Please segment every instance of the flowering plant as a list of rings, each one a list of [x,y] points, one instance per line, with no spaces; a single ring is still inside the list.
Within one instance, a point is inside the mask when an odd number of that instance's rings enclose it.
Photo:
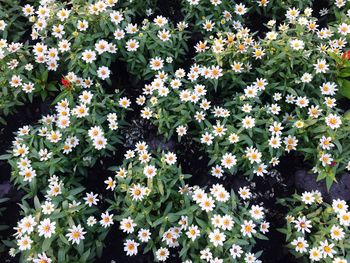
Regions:
[[[171,248],[180,247],[179,256],[184,260],[196,261],[227,260],[244,258],[248,262],[253,262],[261,253],[251,254],[252,249],[255,243],[255,238],[265,239],[263,234],[268,232],[269,223],[264,220],[264,208],[257,205],[250,206],[248,201],[244,204],[240,202],[234,192],[229,193],[222,185],[218,184],[212,186],[209,193],[197,186],[190,187],[184,182],[191,176],[182,173],[180,168],[176,166],[177,157],[173,152],[161,153],[157,152],[153,158],[149,148],[144,142],[139,142],[134,150],[128,150],[122,166],[118,168],[111,167],[112,170],[116,170],[115,178],[110,177],[105,181],[107,188],[115,192],[115,200],[111,201],[111,208],[118,214],[115,218],[120,222],[120,229],[128,235],[124,244],[124,249],[127,255],[132,256],[138,254],[140,246],[144,252],[152,250],[157,261],[165,261],[169,256]],[[241,188],[239,192],[243,200],[248,200],[252,194],[248,188]]]
[[[129,71],[139,78],[143,77],[147,78],[150,70],[147,66],[148,61],[157,56],[172,62],[181,62],[187,49],[185,27],[181,22],[176,28],[164,16],[158,16],[151,22],[145,18],[140,26],[132,21],[136,19],[136,14],[129,7],[133,7],[133,1],[122,4],[117,1],[99,1],[93,3],[77,0],[70,3],[64,2],[60,3],[56,2],[50,5],[44,0],[39,6],[26,4],[21,11],[32,27],[30,44],[18,42],[8,43],[6,23],[1,19],[0,31],[4,30],[3,39],[0,40],[0,69],[5,72],[0,79],[3,87],[1,94],[1,115],[13,112],[14,106],[22,104],[28,97],[31,102],[35,96],[41,95],[43,100],[49,95],[53,95],[59,76],[72,72],[91,81],[98,79],[105,80],[111,85],[111,64],[117,60],[126,61]],[[143,1],[143,5],[147,5],[147,1]],[[138,4],[139,8],[146,10]],[[172,52],[176,48],[176,53]]]
[[[321,194],[316,190],[311,192],[305,192],[301,195],[295,194],[290,198],[286,198],[279,201],[282,204],[288,207],[289,211],[286,217],[286,227],[279,230],[286,235],[286,241],[293,255],[297,257],[304,257],[316,262],[329,262],[340,263],[347,262],[350,246],[348,240],[345,238],[348,233],[348,227],[350,223],[350,215],[348,210],[348,206],[344,200],[338,199],[334,199],[331,204],[324,202]]]
[[[286,236],[287,247],[290,253],[305,260],[333,263],[346,263],[350,257],[346,237],[350,220],[346,198],[324,202],[319,191],[290,195],[299,189],[298,180],[308,184],[314,177],[300,178],[288,165],[304,158],[305,163],[300,165],[315,174],[316,181],[324,180],[328,191],[334,183],[348,190],[346,171],[350,171],[349,116],[350,80],[350,52],[348,46],[350,31],[350,2],[343,0],[336,0],[332,4],[322,1],[268,0],[246,1],[216,0],[125,0],[16,1],[0,0],[0,152],[0,168],[6,171],[0,180],[0,204],[9,199],[2,196],[15,196],[11,201],[20,203],[21,215],[12,227],[0,226],[1,237],[13,235],[2,243],[11,248],[9,254],[21,262],[50,263],[110,261],[108,253],[101,258],[104,245],[119,241],[126,255],[137,259],[142,252],[147,256],[139,261],[166,262],[173,257],[184,263],[200,262],[217,263],[235,262],[258,263],[270,257],[262,248],[267,244],[273,252],[282,244],[275,237],[275,215],[285,213],[275,202],[275,193],[284,192],[286,197],[277,201],[288,209],[286,226],[278,231]],[[40,120],[30,124],[25,115],[8,116],[25,109],[30,116],[41,114]],[[110,228],[118,229],[121,238],[107,235]],[[5,210],[0,207],[0,214],[5,216]],[[125,152],[123,160],[117,159]]]
[[[335,96],[338,90],[336,82],[335,64],[329,65],[328,60],[332,60],[333,53],[340,53],[346,42],[342,35],[347,34],[343,24],[331,29],[325,28],[316,32],[318,26],[315,18],[310,17],[310,10],[306,10],[303,16],[296,8],[290,8],[287,12],[287,21],[278,26],[279,33],[272,28],[263,39],[254,40],[245,27],[238,28],[236,33],[230,32],[218,36],[207,42],[201,42],[196,47],[198,54],[195,60],[200,64],[194,64],[187,74],[180,68],[168,78],[167,74],[159,73],[150,85],[146,85],[143,93],[150,98],[140,115],[151,120],[159,127],[159,132],[169,137],[176,131],[179,137],[185,136],[188,132],[204,145],[211,158],[209,165],[216,164],[213,168],[213,176],[222,177],[224,169],[231,174],[243,169],[248,176],[255,174],[261,176],[267,173],[269,166],[277,166],[279,159],[286,152],[294,151],[302,152],[306,160],[310,160],[314,166],[313,171],[319,174],[318,179],[325,179],[329,188],[336,179],[336,174],[350,168],[348,156],[350,152],[347,142],[347,133],[349,129],[349,120],[343,116],[344,111],[337,107]],[[324,43],[333,35],[333,31],[337,31],[337,38],[330,40],[330,45]],[[217,63],[211,64],[213,55]],[[275,23],[271,23],[270,27],[275,27]]]
[[[44,262],[93,262],[97,256],[101,256],[103,245],[103,241],[108,232],[107,228],[111,223],[106,225],[105,221],[111,219],[106,217],[106,213],[102,213],[102,217],[101,222],[97,223],[98,210],[93,206],[100,200],[92,193],[87,193],[85,198],[82,197],[83,187],[77,187],[67,186],[56,176],[54,175],[49,178],[49,183],[48,188],[45,193],[45,199],[41,201],[36,195],[34,198],[34,206],[32,206],[25,200],[22,201],[21,207],[23,211],[23,218],[19,220],[15,228],[16,232],[15,236],[16,240],[15,245],[10,241],[5,242],[13,247],[9,252],[14,255],[21,251],[21,261]]]
[[[46,184],[48,176],[59,173],[66,174],[70,174],[72,180],[76,180],[74,177],[78,175],[87,175],[87,167],[92,167],[100,156],[107,156],[111,152],[115,151],[115,146],[122,142],[119,131],[126,123],[124,120],[125,111],[129,108],[130,102],[126,97],[123,97],[118,93],[111,95],[106,95],[100,85],[96,83],[94,91],[84,90],[79,94],[74,83],[71,83],[71,89],[63,91],[62,95],[56,98],[55,113],[50,115],[44,116],[38,125],[31,127],[27,125],[19,129],[14,140],[12,151],[8,154],[2,156],[2,159],[8,158],[10,163],[13,168],[12,177],[15,183],[20,185],[34,196],[40,188]]]

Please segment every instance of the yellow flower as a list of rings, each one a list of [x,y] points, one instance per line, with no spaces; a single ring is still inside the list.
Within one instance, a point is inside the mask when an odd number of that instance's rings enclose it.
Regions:
[[[157,97],[153,97],[155,96],[151,97],[150,101],[152,105],[152,106],[156,105],[158,101]]]

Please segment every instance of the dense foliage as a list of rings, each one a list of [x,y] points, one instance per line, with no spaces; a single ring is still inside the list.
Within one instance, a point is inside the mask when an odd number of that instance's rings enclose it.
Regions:
[[[264,252],[256,242],[269,242],[271,215],[254,193],[257,176],[266,180],[278,167],[282,158],[294,154],[302,157],[313,176],[330,190],[350,168],[350,114],[348,105],[350,97],[350,2],[337,0],[317,12],[314,1],[275,1],[187,0],[175,1],[175,9],[166,15],[161,12],[161,0],[120,0],[20,1],[0,0],[0,120],[5,130],[10,116],[19,116],[24,108],[37,103],[47,104],[48,110],[38,121],[19,127],[7,152],[0,156],[11,168],[11,182],[21,194],[20,217],[13,226],[12,236],[1,236],[0,253],[6,251],[20,262],[100,262],[110,228],[117,228],[126,256],[151,255],[154,262],[163,262],[175,257],[183,263],[198,262],[221,263],[232,262],[258,263]],[[285,235],[285,245],[291,255],[309,261],[344,263],[350,260],[348,237],[350,221],[347,200],[338,199],[323,201],[321,192],[315,190],[289,196],[278,196],[286,221],[278,231]],[[179,156],[188,141],[207,163],[206,171],[214,178],[203,185],[196,184],[196,176],[182,168]],[[141,138],[127,144],[135,116],[140,117],[158,133],[162,141],[153,145]],[[234,187],[226,182],[240,174],[251,186]],[[103,184],[102,189],[96,186],[97,192],[89,190],[88,180]],[[105,178],[100,178],[92,172],[102,166]],[[113,159],[113,164],[107,169],[104,161]],[[0,204],[6,204],[9,198],[0,198]],[[0,209],[0,215],[6,214],[6,206]],[[178,148],[166,143],[176,141]],[[1,232],[10,226],[0,225]]]

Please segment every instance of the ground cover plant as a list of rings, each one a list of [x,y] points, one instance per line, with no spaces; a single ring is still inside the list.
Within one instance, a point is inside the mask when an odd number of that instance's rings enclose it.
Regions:
[[[0,0],[0,205],[0,257],[3,262],[63,263],[68,262],[202,262],[217,263],[240,262],[248,263],[269,262],[350,262],[349,228],[350,148],[350,1],[283,1],[265,0],[243,1],[221,0],[97,0],[81,1],[32,0],[18,1]]]

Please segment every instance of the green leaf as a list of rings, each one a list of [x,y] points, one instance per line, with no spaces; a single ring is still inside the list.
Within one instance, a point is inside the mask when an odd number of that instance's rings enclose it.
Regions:
[[[42,249],[42,253],[43,252],[47,251],[50,247],[53,239],[51,238],[46,238],[43,243],[41,249]]]
[[[341,95],[345,97],[350,99],[350,81],[345,79],[338,79],[339,87],[339,91]]]
[[[41,206],[40,202],[37,196],[35,196],[34,199],[34,205],[36,210],[40,210]]]

